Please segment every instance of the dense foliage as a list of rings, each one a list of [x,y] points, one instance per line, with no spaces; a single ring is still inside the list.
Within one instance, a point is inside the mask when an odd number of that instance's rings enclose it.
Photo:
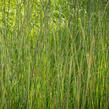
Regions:
[[[109,109],[109,0],[0,0],[0,109]]]

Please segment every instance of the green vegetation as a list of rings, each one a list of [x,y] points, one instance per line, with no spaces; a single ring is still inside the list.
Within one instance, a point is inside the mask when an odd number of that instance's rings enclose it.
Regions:
[[[0,109],[109,109],[109,0],[0,0]]]

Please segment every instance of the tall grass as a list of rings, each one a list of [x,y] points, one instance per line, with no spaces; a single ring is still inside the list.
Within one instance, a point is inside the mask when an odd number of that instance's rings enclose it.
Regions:
[[[109,0],[0,0],[0,109],[108,109],[109,107],[109,42]]]

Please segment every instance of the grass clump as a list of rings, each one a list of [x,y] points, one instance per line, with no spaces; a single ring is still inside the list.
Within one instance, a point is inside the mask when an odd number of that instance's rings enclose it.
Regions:
[[[0,0],[0,109],[61,109],[109,109],[109,48],[109,22],[109,1],[107,0],[54,0]]]

